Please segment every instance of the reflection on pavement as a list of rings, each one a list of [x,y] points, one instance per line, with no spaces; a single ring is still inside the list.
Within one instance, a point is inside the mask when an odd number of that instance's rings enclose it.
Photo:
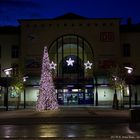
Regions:
[[[93,124],[56,124],[58,125],[52,124],[34,125],[1,125],[0,130],[0,138],[38,138],[55,137],[53,138],[60,137],[74,138],[77,137],[106,137],[110,138],[119,136],[123,137],[127,136],[138,137],[140,138],[140,134],[139,129],[140,128],[132,130],[133,129],[129,127],[129,124],[125,123],[123,124],[99,124],[101,125]]]

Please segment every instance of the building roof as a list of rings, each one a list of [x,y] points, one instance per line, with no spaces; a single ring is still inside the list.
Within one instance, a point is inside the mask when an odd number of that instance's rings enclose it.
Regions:
[[[67,13],[61,16],[59,16],[53,19],[89,19],[86,17],[84,17],[77,14],[71,13]]]
[[[28,22],[32,21],[36,22],[41,21],[45,21],[60,20],[120,20],[120,18],[92,18],[86,17],[73,13],[66,13],[66,14],[59,16],[58,16],[54,18],[47,18],[33,19],[20,19],[18,20],[20,24],[23,22],[27,22],[30,21]]]
[[[24,21],[40,21],[53,20],[65,20],[69,19],[70,20],[83,19],[89,19],[89,18],[81,16],[77,14],[71,13],[66,13],[66,14],[59,16],[58,16],[54,18],[48,18],[34,19],[20,19],[18,20],[19,22]]]

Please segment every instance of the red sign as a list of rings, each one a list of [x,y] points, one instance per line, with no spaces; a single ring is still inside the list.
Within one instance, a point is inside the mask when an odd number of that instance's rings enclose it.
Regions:
[[[106,42],[110,42],[114,41],[114,32],[100,32],[100,40]]]

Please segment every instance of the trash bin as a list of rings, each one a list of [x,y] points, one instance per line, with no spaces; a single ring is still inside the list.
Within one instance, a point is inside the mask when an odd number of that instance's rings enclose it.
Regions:
[[[140,122],[140,108],[133,108],[135,109],[130,109],[130,120],[132,123],[136,123]]]

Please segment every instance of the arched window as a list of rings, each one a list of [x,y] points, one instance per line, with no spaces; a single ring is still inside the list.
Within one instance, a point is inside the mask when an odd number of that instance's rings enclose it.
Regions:
[[[84,38],[77,35],[64,35],[58,38],[50,45],[49,50],[49,54],[50,60],[56,63],[57,63],[57,68],[55,71],[55,75],[56,73],[57,77],[76,77],[88,75],[89,76],[93,74],[91,69],[90,71],[89,69],[88,73],[85,73],[84,63],[88,61],[93,62],[94,55],[92,49],[90,45]],[[67,60],[70,58],[73,60],[74,60],[73,66],[69,66],[69,68],[66,61]]]

